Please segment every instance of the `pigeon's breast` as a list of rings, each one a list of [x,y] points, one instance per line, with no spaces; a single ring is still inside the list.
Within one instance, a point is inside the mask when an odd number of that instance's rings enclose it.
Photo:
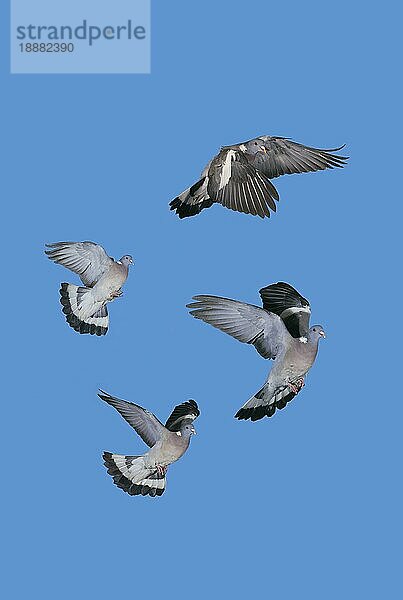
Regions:
[[[167,466],[176,461],[184,454],[189,444],[189,439],[185,440],[174,432],[163,441],[160,439],[146,455],[147,467],[152,468],[158,465],[163,466]]]
[[[284,362],[285,367],[284,368],[286,378],[291,381],[304,377],[311,367],[314,361],[315,356],[307,345],[296,340],[294,345],[289,351]]]
[[[176,432],[171,435],[169,442],[165,443],[162,449],[161,455],[161,459],[166,466],[178,460],[186,451],[189,445],[190,438],[184,439],[180,434],[179,436],[180,432]]]
[[[117,265],[109,272],[103,276],[96,286],[105,298],[112,294],[120,290],[127,278],[127,272],[123,269],[119,268],[121,265]]]

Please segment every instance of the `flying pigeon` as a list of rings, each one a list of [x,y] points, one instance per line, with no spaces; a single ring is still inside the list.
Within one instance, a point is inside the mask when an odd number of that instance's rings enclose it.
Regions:
[[[107,471],[113,478],[115,484],[130,495],[140,495],[161,496],[165,490],[167,469],[170,464],[178,460],[188,449],[191,435],[196,433],[192,423],[200,414],[197,404],[194,400],[189,400],[175,407],[164,426],[155,415],[138,405],[114,397],[100,389],[99,397],[117,410],[121,415],[135,430],[142,439],[151,449],[142,456],[127,456],[103,452],[103,458]]]
[[[103,247],[91,241],[83,242],[61,242],[45,245],[50,249],[45,251],[48,258],[78,274],[85,287],[62,283],[60,290],[62,309],[70,326],[76,331],[82,334],[88,333],[99,336],[107,334],[109,323],[109,317],[106,304],[123,294],[121,289],[128,276],[129,265],[134,264],[131,255],[126,255],[117,261],[108,256]]]
[[[279,199],[278,192],[270,180],[285,174],[302,173],[343,167],[349,158],[332,153],[342,150],[345,145],[331,149],[319,149],[306,146],[283,137],[260,136],[243,143],[222,147],[218,154],[208,163],[198,181],[170,202],[170,210],[175,210],[180,218],[193,216],[199,213],[205,208],[211,207],[213,203],[219,203],[232,210],[262,217],[270,217],[270,210],[276,212],[276,203]]]
[[[263,308],[230,299],[207,295],[198,295],[193,298],[196,302],[189,304],[190,314],[227,333],[242,342],[254,345],[258,353],[266,359],[274,359],[274,364],[263,387],[237,411],[235,418],[256,421],[266,416],[271,417],[277,409],[281,409],[298,394],[304,385],[304,378],[315,361],[320,337],[326,337],[323,328],[320,324],[309,328],[310,304],[292,286],[281,281],[261,289],[260,294],[263,301]]]

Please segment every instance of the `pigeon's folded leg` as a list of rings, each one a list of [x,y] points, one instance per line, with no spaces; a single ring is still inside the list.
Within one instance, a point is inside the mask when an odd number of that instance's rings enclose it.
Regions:
[[[165,476],[167,471],[167,466],[157,465],[157,473],[160,477],[164,477]]]
[[[111,293],[108,299],[109,302],[111,302],[118,298],[123,296],[123,292],[122,289],[119,289],[119,290],[112,292]]]
[[[293,394],[297,395],[300,391],[305,385],[304,378],[300,378],[294,383],[288,383],[288,387]]]

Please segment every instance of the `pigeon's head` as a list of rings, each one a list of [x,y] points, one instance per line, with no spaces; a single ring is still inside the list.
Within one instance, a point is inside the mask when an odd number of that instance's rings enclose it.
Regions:
[[[324,338],[326,337],[323,327],[320,325],[315,325],[310,328],[310,337],[312,341],[318,341],[321,337]]]
[[[260,138],[256,138],[254,139],[249,141],[242,145],[246,147],[245,151],[249,154],[255,154],[259,152],[266,152],[266,149],[264,145],[264,140]]]
[[[134,261],[131,255],[124,255],[120,260],[121,264],[122,264],[127,267],[130,265],[134,264]]]
[[[182,423],[181,424],[180,431],[182,435],[182,437],[189,438],[193,435],[197,433],[193,425],[193,423],[191,419],[184,419]]]

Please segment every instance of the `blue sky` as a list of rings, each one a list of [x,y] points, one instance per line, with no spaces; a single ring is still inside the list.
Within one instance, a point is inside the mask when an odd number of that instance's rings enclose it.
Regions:
[[[400,19],[395,3],[288,3],[180,2],[176,0],[153,4],[152,74],[145,76],[10,76],[6,46],[1,60],[3,175],[3,382],[3,536],[6,564],[5,597],[54,599],[162,595],[168,598],[243,597],[253,595],[280,600],[400,597],[397,558],[401,540],[401,396],[397,360],[400,344],[401,263],[398,256],[401,234],[401,142],[397,130],[400,115],[397,42]],[[233,414],[264,381],[270,365],[252,349],[187,316],[185,305],[195,293],[211,293],[259,304],[258,288],[279,280],[289,281],[311,301],[314,322],[322,323],[328,333],[302,393],[282,413],[254,424],[233,420]],[[193,182],[217,148],[261,134],[283,135],[313,146],[335,146],[346,142],[351,160],[347,169],[276,179],[281,198],[277,214],[267,221],[215,207],[182,222],[167,210],[169,200]],[[164,419],[175,405],[193,396],[202,410],[189,453],[169,470],[167,491],[161,499],[131,498],[113,485],[102,464],[102,450],[136,454],[146,449],[128,425],[95,395],[98,387],[145,406]],[[97,240],[115,257],[131,252],[136,260],[122,298],[111,305],[111,330],[104,339],[77,335],[63,320],[57,295],[60,281],[77,282],[77,277],[44,258],[43,243],[64,240]]]

